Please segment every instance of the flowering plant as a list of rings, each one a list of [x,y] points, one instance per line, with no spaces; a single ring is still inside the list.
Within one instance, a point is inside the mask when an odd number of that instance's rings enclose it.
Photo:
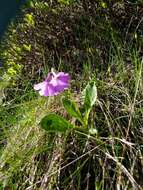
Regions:
[[[45,80],[45,81],[42,82],[38,84],[35,84],[34,87],[35,90],[39,91],[39,94],[42,96],[52,96],[57,95],[66,89],[70,86],[70,78],[69,74],[63,72],[55,73],[52,68],[51,72],[50,72]]]
[[[90,112],[97,99],[97,90],[95,84],[95,82],[89,82],[84,90],[82,94],[83,103],[82,107],[79,107],[75,101],[70,98],[64,97],[62,98],[62,102],[65,109],[70,116],[76,119],[76,122],[78,119],[79,125],[84,127],[84,129],[88,129],[89,126],[88,121]],[[55,72],[51,71],[48,75],[44,82],[34,85],[34,89],[39,91],[39,94],[43,96],[52,96],[60,94],[63,91],[69,87],[70,83],[70,78],[69,74],[62,72],[60,72],[56,74]],[[52,113],[50,113],[42,119],[40,123],[42,128],[49,132],[64,132],[68,129],[80,129],[76,125],[69,122],[69,121],[62,117],[56,114]],[[89,132],[91,133],[95,133],[95,129],[91,129],[91,127],[90,126]]]

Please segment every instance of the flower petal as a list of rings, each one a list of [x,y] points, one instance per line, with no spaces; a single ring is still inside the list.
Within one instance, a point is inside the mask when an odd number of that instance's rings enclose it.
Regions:
[[[50,82],[50,84],[51,84],[57,88],[58,90],[58,87],[60,91],[61,87],[63,89],[64,88],[68,88],[69,86],[70,76],[69,75],[62,72],[59,73],[53,78],[52,79]]]
[[[39,94],[42,96],[52,96],[56,95],[68,88],[70,84],[69,85],[70,79],[70,78],[69,74],[62,72],[57,73],[59,74],[54,73],[54,75],[51,71],[51,74],[50,72],[44,82],[42,82],[38,84],[34,85],[34,89],[39,91]]]
[[[47,84],[47,85],[44,96],[53,96],[58,94],[59,93],[56,88],[52,85],[51,84]]]
[[[44,88],[45,84],[45,81],[34,85],[34,89],[36,90],[40,90],[40,89]]]
[[[60,80],[66,83],[70,81],[70,77],[68,73],[61,72],[60,71],[57,75],[58,80]]]

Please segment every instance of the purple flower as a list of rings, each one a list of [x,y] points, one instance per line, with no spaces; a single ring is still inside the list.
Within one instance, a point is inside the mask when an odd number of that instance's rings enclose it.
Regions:
[[[60,72],[56,74],[55,72],[51,71],[48,75],[46,79],[42,82],[38,84],[34,85],[34,89],[39,91],[39,94],[42,96],[52,96],[56,95],[60,93],[69,87],[70,78],[69,74],[62,72]]]

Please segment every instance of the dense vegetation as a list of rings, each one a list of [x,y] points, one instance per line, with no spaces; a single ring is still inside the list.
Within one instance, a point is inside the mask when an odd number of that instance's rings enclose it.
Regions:
[[[143,2],[139,0],[126,1],[120,0],[31,0],[22,8],[22,12],[11,24],[1,42],[0,49],[0,72],[1,76],[0,81],[0,189],[27,190],[114,190],[134,190],[143,188],[143,70],[143,62],[142,57],[143,45]],[[82,107],[83,101],[82,94],[89,81],[94,81],[97,89],[97,99],[90,113],[87,128],[82,127],[79,122],[67,113],[62,102],[63,96],[69,97],[74,100],[79,107]],[[43,80],[52,67],[59,71],[68,72],[72,78],[70,89],[57,96],[51,97],[41,97],[33,90],[33,85]],[[73,124],[80,126],[78,130],[70,129],[63,133],[54,132],[47,132],[40,127],[40,120],[49,113],[55,113],[65,118]]]

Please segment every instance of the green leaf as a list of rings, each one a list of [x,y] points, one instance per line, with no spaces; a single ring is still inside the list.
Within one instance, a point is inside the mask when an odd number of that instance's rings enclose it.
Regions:
[[[84,100],[84,107],[86,111],[91,109],[92,107],[95,103],[97,99],[97,89],[95,83],[96,82],[92,82],[88,83],[88,84],[84,90],[83,94]]]
[[[40,123],[42,128],[49,132],[65,132],[66,130],[71,129],[74,127],[72,124],[62,117],[58,115],[54,114],[49,114],[43,118]]]
[[[64,98],[62,99],[63,105],[66,110],[71,116],[76,118],[80,121],[82,121],[82,117],[77,104],[74,102],[66,98]]]

